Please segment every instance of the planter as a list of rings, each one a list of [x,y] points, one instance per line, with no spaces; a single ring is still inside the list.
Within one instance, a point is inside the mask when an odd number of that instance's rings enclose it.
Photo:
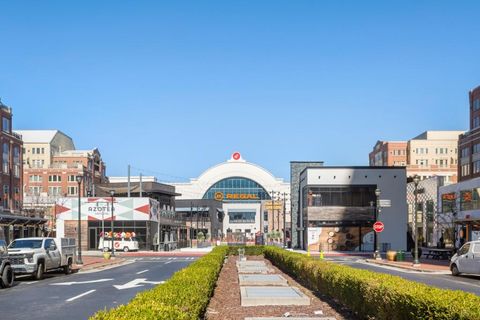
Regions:
[[[388,252],[387,250],[386,256],[388,261],[395,261],[395,260],[397,253],[396,251],[389,250]]]
[[[111,257],[111,253],[109,252],[105,252],[104,251],[103,256],[105,260],[109,260]]]

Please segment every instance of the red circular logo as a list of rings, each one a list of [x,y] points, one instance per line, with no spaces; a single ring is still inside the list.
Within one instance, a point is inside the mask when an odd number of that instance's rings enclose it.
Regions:
[[[374,223],[373,226],[374,231],[378,233],[382,232],[384,229],[384,224],[380,221],[378,221]]]
[[[242,157],[241,156],[239,152],[234,152],[236,153],[233,153],[232,157],[234,160],[238,160]]]

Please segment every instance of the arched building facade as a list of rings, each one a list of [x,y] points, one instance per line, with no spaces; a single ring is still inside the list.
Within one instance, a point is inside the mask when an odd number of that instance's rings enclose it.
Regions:
[[[290,221],[288,215],[290,204],[289,200],[290,190],[290,184],[282,179],[275,177],[272,173],[258,165],[244,160],[239,152],[234,152],[230,159],[206,170],[197,178],[192,178],[188,183],[172,183],[175,187],[177,192],[182,195],[176,198],[181,200],[192,199],[198,199],[222,201],[224,215],[222,235],[212,235],[213,237],[224,236],[230,233],[243,234],[248,238],[253,238],[255,234],[264,234],[277,231],[283,239],[284,229],[289,239]],[[283,219],[285,210],[287,218],[285,222]]]

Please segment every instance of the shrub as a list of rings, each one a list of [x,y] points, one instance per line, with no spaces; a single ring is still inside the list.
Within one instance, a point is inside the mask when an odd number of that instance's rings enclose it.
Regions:
[[[212,252],[199,259],[186,268],[177,272],[166,282],[150,290],[139,293],[131,302],[108,311],[101,311],[94,315],[91,320],[124,320],[140,319],[144,320],[163,319],[196,320],[202,318],[214,289],[226,255],[228,251],[228,247],[224,246],[220,246],[213,249]]]
[[[311,289],[325,294],[335,299],[356,313],[360,318],[393,319],[480,319],[480,297],[466,292],[441,289],[411,281],[395,276],[356,269],[346,266],[323,261],[316,261],[302,254],[290,252],[276,247],[264,247],[264,254],[272,263],[287,273],[298,279]]]

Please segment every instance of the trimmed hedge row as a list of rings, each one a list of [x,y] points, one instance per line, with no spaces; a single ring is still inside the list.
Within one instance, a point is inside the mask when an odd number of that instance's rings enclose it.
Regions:
[[[131,302],[108,311],[100,311],[89,319],[93,320],[124,320],[141,319],[146,320],[161,319],[196,320],[202,318],[207,307],[226,256],[228,252],[228,247],[224,246],[213,248],[212,252],[199,259],[186,268],[175,273],[170,280],[150,290],[139,293]]]
[[[395,276],[368,271],[323,261],[316,261],[302,254],[290,252],[279,248],[271,247],[264,247],[264,254],[272,263],[287,273],[300,280],[311,289],[325,294],[336,299],[341,303],[355,312],[362,318],[391,319],[480,319],[480,297],[466,292],[441,289],[411,281]]]

